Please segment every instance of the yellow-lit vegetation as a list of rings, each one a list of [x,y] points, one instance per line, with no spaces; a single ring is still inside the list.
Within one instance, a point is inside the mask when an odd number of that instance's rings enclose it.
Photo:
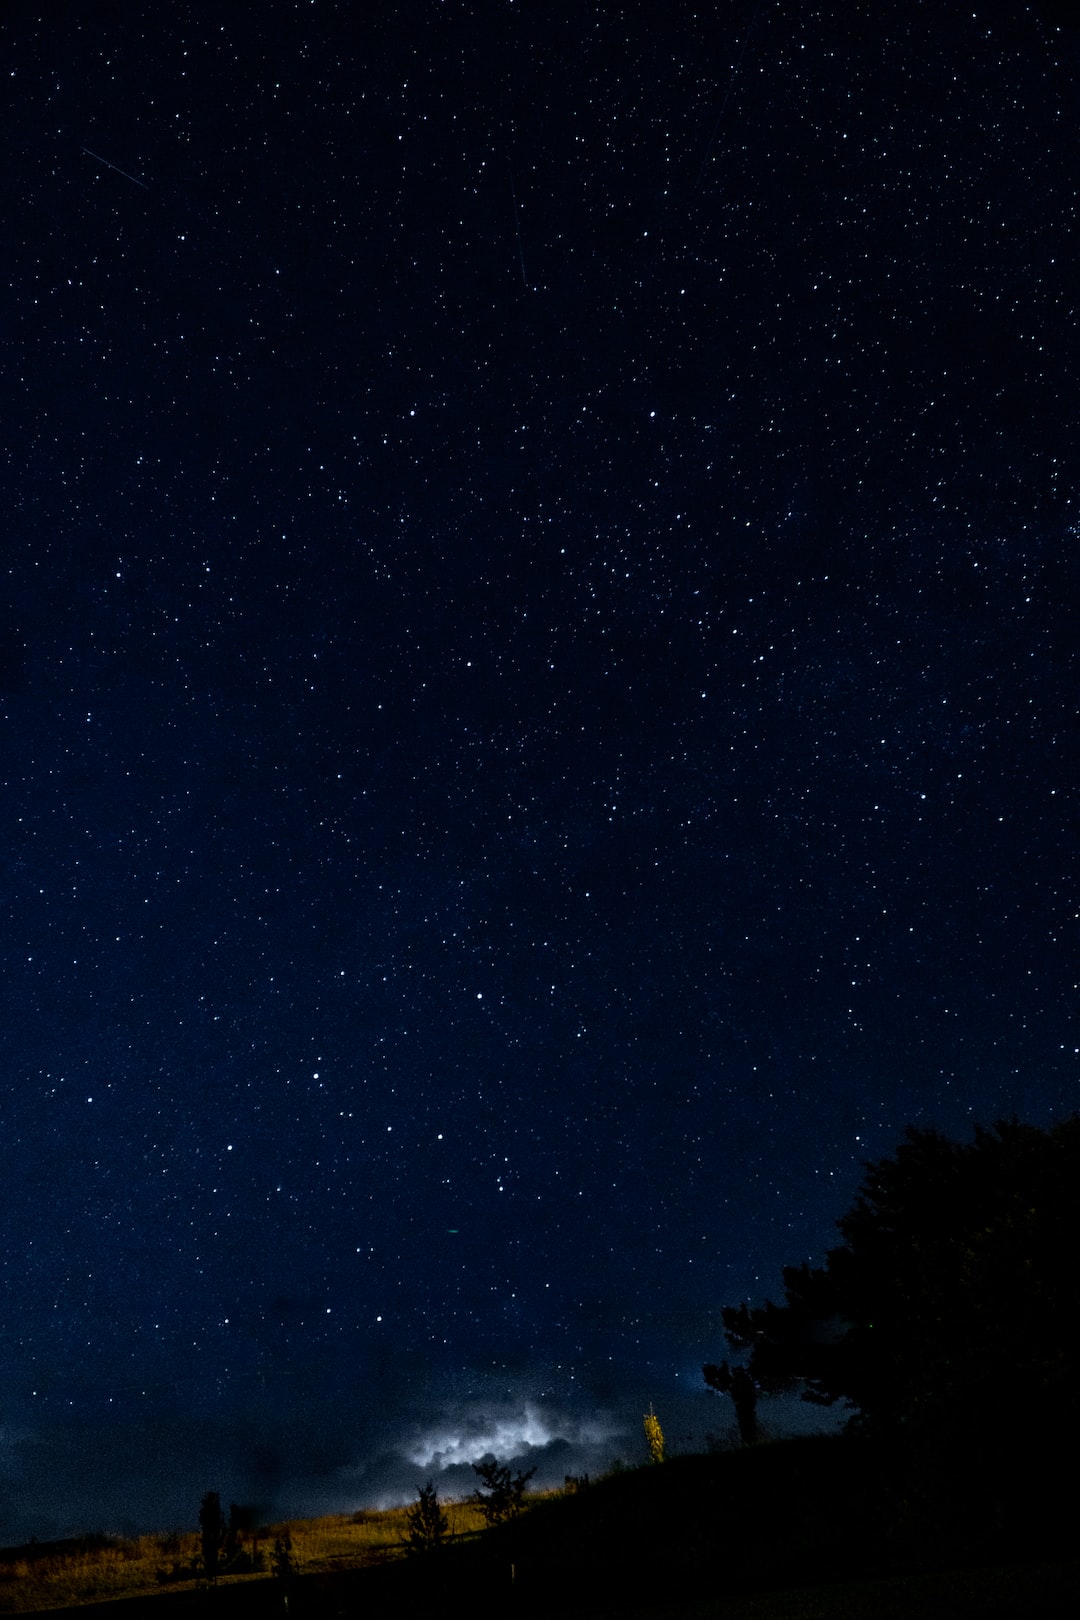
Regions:
[[[0,1554],[0,1613],[16,1613],[196,1587],[202,1583],[194,1572],[200,1555],[200,1535],[196,1532],[148,1535],[126,1541],[94,1536],[71,1542],[35,1545]],[[221,1585],[269,1579],[275,1540],[286,1533],[291,1537],[292,1558],[299,1574],[358,1568],[404,1555],[406,1507],[268,1525],[243,1538],[243,1550],[261,1571],[240,1575],[222,1574],[216,1584]],[[479,1508],[464,1501],[442,1503],[449,1520],[449,1537],[466,1537],[484,1527]]]
[[[645,1414],[643,1420],[645,1437],[651,1463],[662,1463],[665,1459],[665,1439],[659,1419],[650,1406],[650,1412]]]

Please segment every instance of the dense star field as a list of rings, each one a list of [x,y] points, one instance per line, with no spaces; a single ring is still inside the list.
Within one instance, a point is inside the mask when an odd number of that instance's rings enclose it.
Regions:
[[[1007,1114],[1044,1124],[1077,1106],[1074,812],[1078,475],[1077,20],[1065,6],[929,2],[600,5],[590,0],[11,4],[0,15],[4,160],[0,772],[3,1101],[0,1538],[193,1522],[202,1491],[292,1514],[401,1499],[431,1475],[448,1494],[469,1489],[473,1457],[521,1455],[543,1481],[645,1454],[639,1419],[652,1401],[672,1441],[698,1444],[733,1421],[699,1369],[723,1355],[719,1307],[778,1293],[780,1265],[822,1256],[870,1158],[892,1152],[908,1122],[961,1134]]]

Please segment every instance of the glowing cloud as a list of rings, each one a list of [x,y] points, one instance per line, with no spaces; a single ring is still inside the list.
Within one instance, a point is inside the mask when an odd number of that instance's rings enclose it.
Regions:
[[[405,1454],[416,1467],[442,1470],[475,1462],[488,1454],[505,1461],[529,1451],[563,1441],[578,1446],[599,1446],[622,1431],[608,1419],[598,1418],[583,1420],[555,1412],[545,1412],[527,1403],[522,1409],[493,1416],[476,1413],[448,1417],[428,1429],[409,1445]]]

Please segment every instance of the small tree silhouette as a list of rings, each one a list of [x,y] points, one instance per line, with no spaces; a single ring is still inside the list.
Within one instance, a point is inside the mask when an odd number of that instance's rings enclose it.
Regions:
[[[221,1554],[226,1542],[228,1531],[221,1507],[220,1497],[217,1492],[209,1491],[203,1497],[199,1514],[203,1571],[209,1580],[215,1580],[220,1570]]]
[[[418,1500],[406,1514],[407,1531],[405,1541],[406,1551],[410,1556],[427,1557],[439,1551],[449,1530],[449,1521],[441,1507],[433,1481],[429,1480],[426,1485],[418,1490]]]
[[[254,1572],[264,1567],[256,1545],[248,1550],[244,1545],[244,1536],[252,1531],[255,1517],[252,1508],[232,1503],[226,1521],[218,1492],[209,1491],[202,1498],[199,1515],[201,1546],[201,1558],[194,1561],[206,1578],[212,1581],[225,1572]]]
[[[494,1455],[488,1455],[472,1467],[481,1480],[481,1487],[470,1498],[479,1508],[489,1526],[507,1522],[518,1516],[522,1510],[526,1486],[536,1471],[534,1467],[525,1473],[512,1474],[508,1465],[500,1465]]]
[[[275,1538],[270,1560],[272,1573],[279,1587],[282,1601],[282,1610],[287,1617],[290,1612],[290,1591],[294,1578],[298,1573],[290,1531],[285,1527]]]
[[[290,1531],[286,1529],[275,1537],[271,1559],[271,1570],[276,1579],[285,1584],[291,1581],[297,1572]]]

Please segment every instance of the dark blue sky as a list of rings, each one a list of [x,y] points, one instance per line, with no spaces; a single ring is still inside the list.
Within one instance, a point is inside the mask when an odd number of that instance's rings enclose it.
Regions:
[[[1044,1123],[1077,1106],[1074,640],[1078,528],[1076,26],[1063,7],[931,4],[224,3],[211,7],[83,0],[57,17],[20,2],[4,7],[0,725],[2,849],[2,1537],[190,1521],[204,1489],[286,1513],[384,1500],[429,1475],[464,1490],[471,1455],[524,1452],[550,1477],[645,1453],[637,1425],[648,1401],[684,1444],[731,1421],[698,1372],[721,1353],[720,1306],[778,1290],[781,1264],[821,1256],[869,1158],[891,1152],[909,1122],[961,1133],[1006,1114]]]

